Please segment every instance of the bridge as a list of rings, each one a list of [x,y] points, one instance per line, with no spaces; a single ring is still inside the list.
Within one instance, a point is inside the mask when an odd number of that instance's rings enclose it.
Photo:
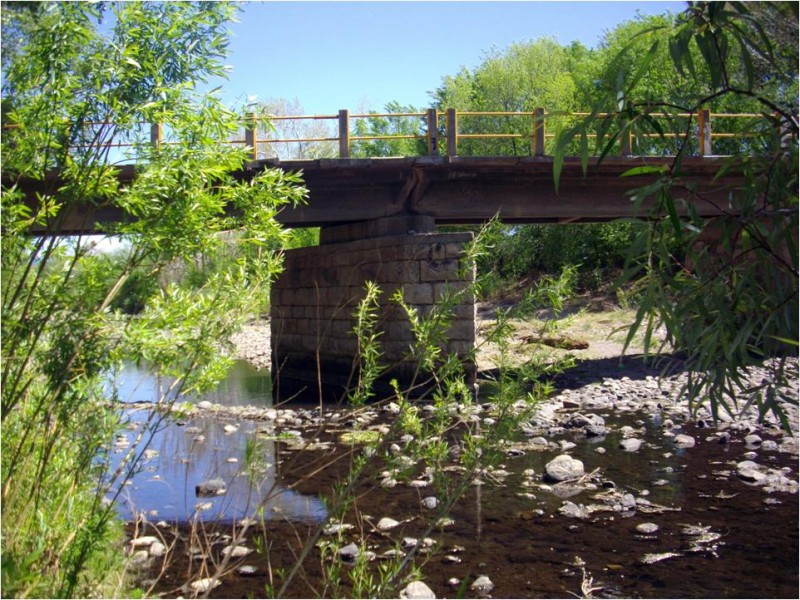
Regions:
[[[578,157],[564,160],[557,191],[553,179],[554,158],[545,153],[553,147],[555,135],[546,132],[545,123],[565,115],[539,109],[530,113],[460,113],[450,109],[442,115],[432,109],[424,113],[350,115],[346,110],[330,116],[272,117],[277,120],[335,119],[339,134],[313,138],[259,137],[258,120],[253,115],[244,126],[244,139],[223,142],[246,145],[251,159],[236,176],[246,180],[265,168],[276,167],[301,172],[310,196],[307,205],[284,209],[277,218],[288,227],[320,226],[320,246],[286,251],[284,271],[271,289],[272,364],[276,398],[284,399],[303,392],[336,399],[354,383],[357,342],[353,334],[355,305],[364,295],[364,281],[375,281],[381,288],[381,322],[383,358],[391,367],[382,378],[410,382],[417,370],[407,354],[414,337],[407,320],[388,299],[401,288],[406,302],[425,314],[448,293],[459,292],[445,350],[458,354],[473,373],[470,355],[475,343],[475,302],[469,291],[475,273],[459,269],[459,260],[472,234],[436,232],[436,225],[482,223],[497,215],[507,223],[566,223],[606,221],[619,218],[643,216],[626,193],[649,180],[642,177],[621,177],[632,168],[646,165],[668,169],[674,156],[634,156],[636,138],[630,134],[619,142],[615,155],[585,169]],[[726,158],[712,155],[714,139],[735,137],[737,133],[712,131],[711,119],[762,118],[758,115],[715,115],[704,111],[680,116],[697,132],[697,155],[681,162],[682,185],[674,191],[703,217],[714,217],[726,210],[728,195],[742,182],[739,174],[732,171],[716,177]],[[128,218],[112,203],[86,204],[63,216],[54,234],[102,232],[103,224]],[[427,155],[380,158],[352,157],[354,146],[376,140],[418,140],[427,147]],[[417,132],[394,135],[351,135],[351,118],[411,118],[428,125]],[[459,120],[467,117],[529,119],[528,133],[468,133],[460,129]],[[461,156],[458,147],[470,141],[488,139],[520,140],[524,156]],[[326,143],[338,148],[335,158],[288,159],[270,155],[269,149],[292,143]],[[18,183],[34,202],[37,192],[58,185],[58,173],[52,173],[43,181],[22,180]],[[150,126],[150,144],[169,143],[168,134],[159,124]],[[117,174],[123,184],[136,177],[135,165],[122,165]],[[587,113],[572,113],[568,118],[584,118]]]

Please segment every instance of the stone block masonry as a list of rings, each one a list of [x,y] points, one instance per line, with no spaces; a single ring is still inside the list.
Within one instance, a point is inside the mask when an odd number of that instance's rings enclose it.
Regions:
[[[405,302],[426,316],[445,293],[459,292],[460,296],[452,312],[453,319],[443,350],[461,357],[470,376],[474,378],[475,302],[469,286],[475,279],[474,267],[459,269],[464,247],[472,238],[472,233],[408,233],[363,239],[348,239],[348,232],[341,230],[326,234],[323,229],[322,245],[286,251],[284,271],[271,289],[271,331],[274,398],[281,401],[300,395],[307,400],[339,400],[357,383],[358,347],[355,333],[357,304],[365,297],[365,282],[374,281],[381,289],[378,327],[382,352],[381,363],[390,367],[376,384],[376,393],[389,393],[389,380],[396,377],[402,389],[413,382],[417,368],[408,358],[414,339],[408,317],[390,297],[401,288]],[[360,223],[356,236],[369,234]]]

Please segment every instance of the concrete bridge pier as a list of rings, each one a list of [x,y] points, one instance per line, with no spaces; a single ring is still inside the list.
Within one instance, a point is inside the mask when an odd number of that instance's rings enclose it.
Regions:
[[[319,246],[286,251],[284,271],[271,289],[271,310],[273,394],[278,402],[301,396],[305,400],[337,401],[357,383],[357,340],[354,331],[357,320],[354,315],[359,301],[365,297],[365,282],[376,282],[381,290],[378,328],[382,353],[381,363],[389,367],[375,386],[377,394],[390,393],[389,380],[398,379],[402,389],[412,383],[417,366],[408,360],[409,349],[414,339],[409,322],[403,310],[389,299],[398,289],[402,289],[405,301],[425,315],[448,288],[465,290],[475,279],[474,267],[464,270],[458,269],[465,245],[471,241],[472,233],[435,233],[433,218],[419,215],[402,215],[322,228]],[[463,293],[453,311],[453,320],[443,350],[459,354],[472,378],[476,374],[472,354],[475,343],[475,304],[473,294]]]

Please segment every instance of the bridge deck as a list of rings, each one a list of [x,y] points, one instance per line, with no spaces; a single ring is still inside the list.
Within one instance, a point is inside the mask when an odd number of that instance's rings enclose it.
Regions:
[[[438,224],[467,224],[484,222],[499,214],[503,221],[511,223],[556,222],[597,222],[637,216],[634,204],[626,193],[653,180],[655,175],[620,177],[622,173],[634,167],[646,165],[670,165],[675,158],[631,157],[607,157],[599,166],[590,164],[585,176],[579,158],[569,158],[564,161],[557,193],[553,181],[553,159],[549,157],[418,157],[414,158],[335,159],[279,161],[271,160],[251,163],[251,170],[274,165],[292,171],[301,170],[310,193],[310,204],[282,212],[279,219],[288,226],[319,226],[377,218],[406,213],[433,216]],[[699,157],[683,160],[684,181],[697,185],[695,194],[677,189],[678,195],[693,203],[702,216],[720,215],[720,207],[726,207],[728,191],[742,181],[738,175],[729,175],[713,182],[714,177],[727,158]]]
[[[598,222],[638,216],[628,192],[653,180],[654,174],[620,178],[626,170],[643,165],[671,165],[674,157],[608,157],[599,165],[590,164],[585,176],[579,158],[567,158],[564,163],[557,193],[553,181],[553,159],[549,157],[416,157],[412,158],[328,159],[280,161],[276,159],[252,161],[236,176],[246,180],[263,168],[276,166],[291,171],[301,171],[310,195],[308,205],[284,209],[277,218],[288,227],[327,226],[406,214],[433,216],[437,224],[468,224],[484,222],[497,215],[507,223],[566,222]],[[730,173],[718,179],[713,178],[727,159],[723,157],[695,157],[682,160],[682,182],[688,186],[675,188],[677,195],[693,205],[701,216],[719,215],[727,206],[728,193],[742,182],[738,174]],[[58,233],[96,232],[103,224],[124,219],[125,215],[113,206],[88,202],[82,207],[76,207],[63,221]],[[33,202],[37,192],[58,184],[57,173],[43,181],[17,182]],[[137,175],[133,166],[122,166],[118,173],[123,186]]]

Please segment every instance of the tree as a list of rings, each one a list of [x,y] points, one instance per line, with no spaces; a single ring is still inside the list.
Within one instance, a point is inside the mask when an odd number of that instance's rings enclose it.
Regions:
[[[353,140],[352,156],[358,157],[420,156],[428,154],[427,143],[424,138],[427,134],[428,126],[426,116],[399,116],[395,117],[377,116],[380,114],[405,115],[416,113],[425,113],[420,109],[402,105],[394,100],[385,105],[383,114],[371,110],[367,117],[355,119],[354,137],[364,137],[373,139]],[[396,139],[381,139],[382,136],[390,136]]]
[[[66,597],[110,594],[120,558],[110,544],[121,532],[114,524],[113,498],[142,457],[129,454],[117,472],[108,471],[110,453],[125,450],[113,445],[121,415],[105,398],[104,379],[124,359],[149,362],[158,373],[176,377],[176,392],[199,392],[216,383],[230,362],[220,347],[256,303],[264,285],[280,268],[277,252],[262,252],[260,262],[241,259],[190,292],[174,285],[154,289],[138,319],[126,319],[110,308],[137,268],[153,279],[175,259],[187,259],[219,244],[219,231],[240,230],[240,244],[262,249],[284,235],[273,217],[283,204],[302,201],[306,194],[296,177],[268,169],[246,183],[231,176],[246,160],[245,150],[219,144],[239,127],[238,115],[224,108],[216,97],[196,91],[199,84],[223,75],[228,23],[236,9],[229,3],[122,3],[110,5],[57,2],[3,5],[2,270],[2,593],[6,596]],[[58,236],[59,227],[70,211],[84,211],[88,203],[115,206],[130,218],[105,231],[127,241],[125,259],[110,262],[92,250],[95,242],[83,235],[64,240]],[[134,162],[138,175],[130,184],[120,185],[114,160]],[[165,143],[151,145],[147,123],[161,123]],[[144,437],[157,425],[160,413],[154,409],[138,432]],[[41,183],[36,197],[26,197],[22,183],[33,180]],[[43,228],[47,235],[31,236],[33,227]],[[125,151],[114,145],[120,141],[130,144]],[[46,177],[55,170],[59,180]]]
[[[689,377],[686,389],[692,408],[708,400],[715,419],[723,411],[733,414],[744,407],[737,402],[737,392],[747,391],[748,403],[757,405],[762,415],[771,411],[788,427],[782,407],[784,402],[796,402],[786,390],[788,355],[796,354],[798,334],[798,216],[797,5],[793,3],[750,4],[745,3],[692,2],[672,26],[653,34],[647,53],[632,53],[633,42],[613,59],[605,81],[616,81],[615,87],[599,99],[590,117],[564,133],[557,143],[555,176],[562,158],[601,121],[607,137],[598,140],[594,152],[602,158],[624,136],[645,134],[678,141],[670,168],[640,168],[634,172],[653,174],[652,182],[631,194],[636,203],[652,197],[655,205],[630,254],[624,281],[640,281],[641,303],[628,339],[643,328],[647,342],[658,327],[666,327],[668,344],[684,354]],[[694,132],[679,113],[694,115],[703,107],[744,106],[762,115],[746,122],[742,132],[747,141],[726,146],[731,154],[719,172],[741,172],[744,184],[730,195],[728,206],[720,206],[720,217],[705,220],[676,198],[674,189],[691,189],[691,183],[682,172],[682,163],[691,152]],[[656,57],[666,51],[681,86],[680,93],[641,84],[660,66]],[[773,377],[748,384],[744,368],[765,361]],[[784,32],[776,39],[764,29],[769,18],[784,21]],[[586,161],[590,156],[589,144],[578,144]],[[684,253],[674,253],[671,240],[677,239]],[[695,201],[707,201],[695,193]]]
[[[292,120],[277,119],[273,117],[298,116],[306,115],[299,99],[269,98],[251,107],[261,122],[259,129],[259,139],[267,138],[289,140],[305,140],[318,139],[326,141],[276,142],[267,144],[263,151],[263,157],[277,157],[283,159],[304,159],[335,158],[338,153],[338,147],[335,141],[331,141],[337,135],[327,121],[314,119]]]
[[[442,85],[433,94],[434,103],[441,110],[452,108],[462,111],[532,112],[538,108],[545,108],[552,113],[577,110],[577,78],[583,67],[583,61],[590,59],[591,53],[576,42],[568,50],[551,38],[544,37],[533,41],[513,44],[503,51],[494,48],[486,54],[481,64],[471,71],[464,68],[457,75],[444,77]],[[464,140],[459,143],[458,155],[531,155],[533,126],[532,119],[526,116],[464,116],[459,124],[459,133],[473,134],[508,133],[520,134],[521,138]]]

